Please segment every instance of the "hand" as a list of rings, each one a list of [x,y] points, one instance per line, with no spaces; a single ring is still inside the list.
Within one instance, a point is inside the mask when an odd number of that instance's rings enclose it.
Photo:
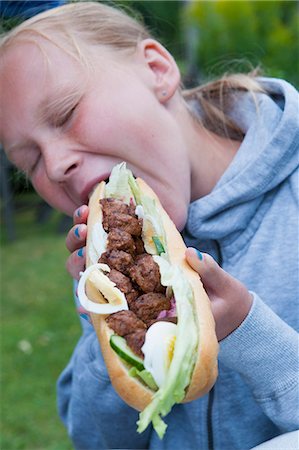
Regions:
[[[252,296],[243,284],[223,270],[210,255],[201,253],[192,248],[188,248],[186,252],[186,260],[193,269],[198,272],[200,276],[205,289],[211,301],[211,308],[216,324],[216,334],[219,341],[223,339],[236,329],[243,321],[248,314],[252,304]]]
[[[67,235],[66,240],[66,247],[71,253],[66,262],[66,267],[71,276],[76,279],[79,279],[79,273],[85,269],[86,253],[85,255],[86,250],[87,220],[89,209],[87,205],[83,205],[75,211],[73,215],[73,219],[74,225],[70,230]]]

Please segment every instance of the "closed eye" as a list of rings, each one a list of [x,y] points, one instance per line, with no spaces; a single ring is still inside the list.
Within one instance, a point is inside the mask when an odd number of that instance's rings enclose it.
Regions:
[[[83,97],[84,92],[81,85],[79,87],[75,86],[66,87],[64,86],[48,96],[45,96],[38,108],[36,114],[36,119],[39,124],[43,125],[47,124],[53,127],[62,127],[68,124],[68,123],[72,118]]]
[[[73,107],[69,109],[69,110],[55,118],[54,123],[56,127],[62,127],[68,123],[71,119],[79,103],[78,103]]]

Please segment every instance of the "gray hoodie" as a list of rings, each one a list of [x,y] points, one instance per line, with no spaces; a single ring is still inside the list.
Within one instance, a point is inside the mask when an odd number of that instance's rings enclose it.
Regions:
[[[245,137],[236,156],[211,193],[191,204],[184,236],[187,244],[213,255],[225,270],[244,283],[253,294],[254,300],[250,313],[240,327],[220,343],[219,364],[219,378],[210,394],[188,404],[176,405],[164,421],[169,425],[164,439],[160,440],[150,428],[140,435],[136,433],[137,412],[128,407],[115,393],[110,383],[95,334],[91,326],[84,320],[83,333],[70,362],[58,381],[58,402],[60,414],[77,449],[149,449],[245,450],[285,432],[299,429],[298,404],[298,334],[298,244],[298,167],[299,127],[298,92],[283,80],[261,79],[261,83],[270,94],[258,96],[257,106],[249,94],[244,94],[232,112],[246,133]]]

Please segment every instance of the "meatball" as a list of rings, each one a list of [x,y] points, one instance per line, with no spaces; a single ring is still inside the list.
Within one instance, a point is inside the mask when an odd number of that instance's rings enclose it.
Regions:
[[[102,254],[99,260],[99,262],[107,264],[110,268],[114,268],[119,271],[125,274],[129,274],[129,269],[133,264],[134,263],[132,255],[122,250],[108,250]]]
[[[143,329],[146,330],[146,325],[143,321],[139,319],[133,311],[125,310],[114,313],[110,315],[105,319],[110,328],[117,334],[124,337],[129,334],[133,333],[139,329]]]
[[[115,269],[112,269],[107,275],[110,280],[114,282],[117,287],[125,294],[131,293],[132,289],[132,284],[130,278],[126,276],[120,272]]]
[[[108,230],[110,230],[114,228],[120,229],[125,231],[133,236],[139,236],[141,235],[142,227],[142,221],[135,217],[133,217],[128,214],[118,213],[114,213],[113,215],[109,215],[107,218],[108,226]]]
[[[138,356],[142,358],[144,357],[143,353],[141,349],[145,341],[145,337],[146,331],[145,329],[138,329],[136,332],[126,335],[125,338],[128,345],[134,353]]]
[[[105,198],[100,200],[100,204],[102,208],[103,218],[103,228],[107,231],[109,231],[109,217],[115,213],[119,213],[128,214],[129,212],[129,206],[125,203],[120,200],[113,198]]]
[[[160,280],[160,273],[158,265],[156,264],[151,255],[144,254],[136,257],[135,263],[129,270],[129,274],[131,278],[139,287],[142,291],[146,293],[153,292],[164,292],[165,288],[161,285]]]
[[[136,236],[140,236],[142,228],[142,220],[139,220],[135,214],[135,209],[134,205],[128,205],[120,200],[112,198],[107,198],[99,201],[102,207],[103,215],[103,226],[106,231],[109,231],[113,228],[117,228],[126,231],[132,235]]]
[[[144,244],[142,239],[140,238],[142,237],[136,237],[135,239],[134,237],[135,249],[135,254],[138,255],[144,254],[145,252]]]
[[[135,249],[135,244],[133,239],[131,235],[125,231],[118,229],[113,229],[108,233],[107,244],[107,249],[110,250],[114,249],[115,250],[122,250],[127,252],[131,254],[133,254]]]
[[[139,318],[149,326],[153,320],[157,319],[158,316],[161,311],[170,309],[171,305],[170,299],[159,293],[151,293],[143,294],[130,304],[130,308],[136,315]]]

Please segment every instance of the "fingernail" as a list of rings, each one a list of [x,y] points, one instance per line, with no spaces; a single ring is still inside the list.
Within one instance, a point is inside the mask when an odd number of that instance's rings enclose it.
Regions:
[[[80,313],[79,316],[83,319],[90,323],[91,323],[90,317],[86,314],[84,313]]]
[[[194,250],[195,250],[199,260],[202,261],[203,259],[203,255],[200,251],[195,248]]]
[[[81,217],[82,213],[82,207],[80,207],[75,211],[75,215],[78,217]]]
[[[78,313],[81,318],[88,321],[90,324],[91,322],[90,316],[89,314],[84,308],[80,307],[78,307],[77,310]]]
[[[83,257],[84,249],[82,248],[80,248],[77,253],[79,257]]]
[[[80,236],[80,226],[79,226],[75,228],[74,233],[75,235],[79,240]]]

